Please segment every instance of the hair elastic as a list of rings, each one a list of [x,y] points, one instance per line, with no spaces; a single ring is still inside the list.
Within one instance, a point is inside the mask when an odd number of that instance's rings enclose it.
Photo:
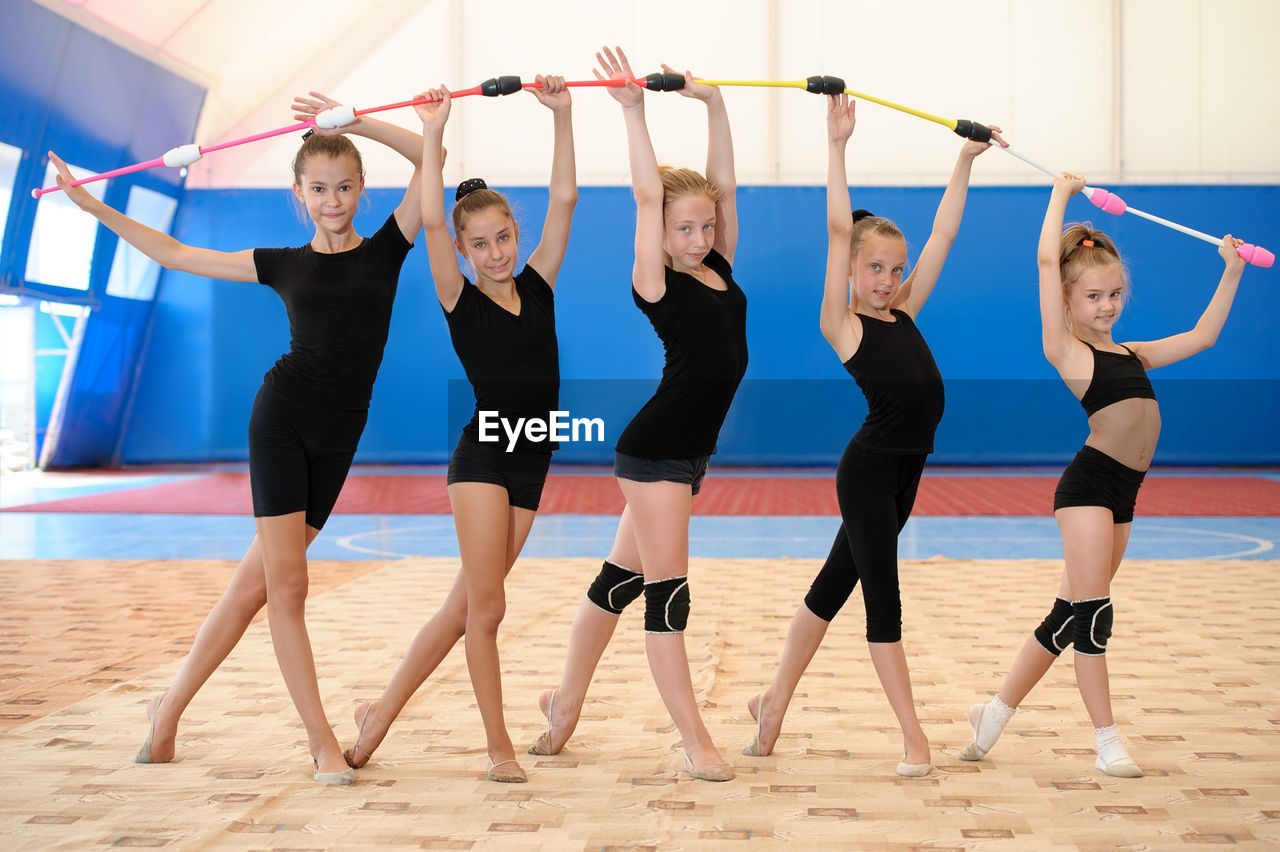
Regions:
[[[481,189],[487,189],[487,183],[481,178],[470,178],[460,183],[457,188],[455,195],[455,202],[459,201],[468,194]]]
[[[1081,241],[1081,246],[1085,247],[1089,247],[1091,248],[1095,246],[1094,240],[1089,239],[1085,239]]]

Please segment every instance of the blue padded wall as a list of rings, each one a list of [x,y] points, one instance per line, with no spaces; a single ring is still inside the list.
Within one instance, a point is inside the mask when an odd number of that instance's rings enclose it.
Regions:
[[[43,465],[62,467],[105,465],[113,463],[151,313],[151,304],[104,295],[118,239],[104,228],[98,227],[87,291],[24,280],[37,203],[27,192],[42,183],[50,149],[70,163],[100,173],[148,159],[192,139],[204,97],[203,88],[149,62],[28,0],[0,0],[0,94],[5,106],[0,112],[0,141],[22,149],[0,262],[0,289],[34,299],[79,303],[91,308],[78,343],[74,342],[63,372],[45,357],[37,374],[37,431]],[[181,199],[182,179],[177,169],[156,169],[110,179],[103,200],[121,210],[127,205],[132,186],[143,186]],[[44,448],[45,437],[54,435],[58,439]],[[50,423],[51,413],[58,413],[60,422]]]
[[[947,382],[948,408],[938,435],[936,462],[963,464],[1061,463],[1071,457],[1087,433],[1085,415],[1041,355],[1034,249],[1047,187],[972,189],[965,220],[937,289],[918,320]],[[817,331],[825,255],[824,190],[817,187],[744,187],[740,191],[741,240],[734,269],[749,298],[750,369],[721,437],[719,464],[833,464],[865,412],[858,389]],[[156,325],[123,455],[126,463],[246,459],[246,423],[261,376],[288,346],[287,318],[278,298],[267,288],[166,273],[162,281]],[[563,381],[562,405],[576,416],[606,416],[607,443],[564,445],[559,461],[604,463],[611,459],[613,439],[661,373],[662,347],[629,293],[634,208],[628,187],[583,188],[556,300]],[[1248,268],[1230,319],[1216,348],[1152,374],[1165,419],[1157,464],[1275,464],[1280,462],[1280,352],[1272,326],[1280,301],[1280,271]],[[471,404],[419,246],[406,261],[386,352],[358,462],[444,462]],[[1151,339],[1192,328],[1221,275],[1222,262],[1211,246],[1130,216],[1114,218],[1075,198],[1068,218],[1091,219],[1115,236],[1130,266],[1135,295],[1116,332],[1119,340]],[[305,243],[309,237],[283,190],[187,192],[175,235],[193,244],[226,250]],[[1280,187],[1131,186],[1116,188],[1130,204],[1204,230],[1238,225],[1248,239],[1274,248],[1280,231]],[[854,203],[896,220],[907,235],[915,258],[928,234],[941,188],[857,189]],[[546,190],[523,188],[508,192],[522,224],[522,254],[532,251],[545,209]],[[399,190],[375,190],[357,223],[360,233],[373,233],[400,198]]]

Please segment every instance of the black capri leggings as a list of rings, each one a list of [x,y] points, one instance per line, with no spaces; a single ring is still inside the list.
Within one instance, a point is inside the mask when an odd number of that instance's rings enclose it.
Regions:
[[[923,454],[889,454],[865,450],[850,442],[837,468],[836,487],[842,523],[828,557],[805,598],[805,605],[822,620],[832,621],[861,579],[867,624],[866,638],[868,642],[887,643],[901,641],[902,607],[898,580],[897,537],[910,516],[927,456]]]
[[[316,529],[323,528],[344,484],[367,418],[367,410],[332,409],[297,401],[265,383],[256,396],[249,422],[249,459],[251,487],[255,517],[271,517],[305,511],[307,524]]]

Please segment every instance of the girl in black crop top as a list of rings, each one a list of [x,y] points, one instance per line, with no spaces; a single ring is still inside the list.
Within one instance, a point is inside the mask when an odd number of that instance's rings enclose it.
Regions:
[[[1088,414],[1090,433],[1084,446],[1064,473],[1055,496],[1055,515],[1062,534],[1065,563],[1053,609],[1025,644],[995,698],[969,709],[975,737],[959,756],[975,761],[987,754],[1019,704],[1068,645],[1075,645],[1075,677],[1096,733],[1096,768],[1115,777],[1136,777],[1142,774],[1119,738],[1111,708],[1105,655],[1114,617],[1109,588],[1127,545],[1137,492],[1152,457],[1160,427],[1158,406],[1145,371],[1184,359],[1213,345],[1224,324],[1245,266],[1235,249],[1242,242],[1227,235],[1220,250],[1226,268],[1207,308],[1192,331],[1153,341],[1117,344],[1111,334],[1125,304],[1127,277],[1115,245],[1105,234],[1079,223],[1062,230],[1068,199],[1085,187],[1084,179],[1068,174],[1055,180],[1044,221],[1038,251],[1043,351]]]
[[[854,104],[846,95],[829,96],[826,120],[828,148],[827,202],[829,246],[819,328],[849,373],[856,379],[868,402],[868,417],[847,446],[837,471],[836,488],[842,521],[827,559],[791,623],[777,672],[767,690],[747,704],[757,723],[756,736],[743,753],[764,756],[773,752],[789,702],[835,615],[859,583],[864,597],[869,651],[883,689],[904,733],[903,757],[896,770],[899,775],[923,777],[931,772],[929,744],[917,717],[901,634],[902,612],[897,569],[897,536],[907,520],[943,408],[942,379],[914,319],[931,293],[961,222],[973,160],[991,145],[965,142],[936,213],[933,229],[911,274],[903,281],[907,260],[907,242],[895,224],[862,210],[852,214],[844,155],[855,125]]]
[[[574,730],[595,666],[613,634],[621,609],[644,592],[646,649],[656,683],[683,741],[685,770],[701,780],[724,781],[733,777],[733,768],[723,760],[704,725],[693,692],[682,632],[689,612],[688,535],[690,505],[747,362],[745,334],[746,298],[733,279],[732,263],[737,242],[736,189],[730,128],[719,89],[696,83],[687,71],[682,95],[705,102],[710,120],[706,177],[688,169],[659,170],[645,121],[644,91],[632,83],[607,90],[623,108],[637,212],[632,286],[636,304],[649,318],[665,346],[667,357],[659,389],[623,432],[617,444],[615,474],[627,503],[608,559],[579,608],[571,632],[567,662],[559,687],[542,693],[539,704],[548,721],[547,730],[529,750],[537,754],[557,754]],[[597,78],[630,79],[634,76],[622,50],[597,52]]]
[[[267,284],[284,300],[290,321],[290,349],[267,375],[255,401],[249,429],[250,475],[257,535],[237,567],[224,594],[205,620],[179,673],[166,692],[149,703],[150,732],[134,760],[142,764],[171,761],[179,718],[190,700],[236,644],[256,614],[267,605],[274,648],[286,684],[304,724],[317,782],[346,785],[354,780],[323,710],[304,615],[307,570],[306,549],[324,524],[345,479],[365,421],[374,379],[383,353],[400,267],[420,227],[418,171],[422,142],[415,133],[366,117],[340,128],[310,132],[295,158],[293,192],[315,225],[314,237],[303,247],[225,252],[192,247],[144,226],[94,199],[86,190],[64,185],[71,179],[62,161],[53,155],[66,196],[162,266],[212,278]],[[403,201],[372,238],[361,238],[352,224],[365,179],[360,154],[344,132],[385,143],[416,165]],[[294,100],[295,119],[307,120],[338,103],[314,92]]]
[[[444,206],[442,139],[451,107],[450,92],[443,88],[426,93],[431,102],[415,107],[424,125],[421,208],[430,269],[456,351],[476,394],[477,412],[495,410],[503,418],[540,417],[545,421],[557,407],[559,374],[552,294],[567,247],[577,194],[570,95],[561,76],[536,77],[541,86],[527,90],[553,113],[554,138],[548,207],[540,241],[522,270],[517,271],[519,227],[505,198],[474,178],[458,187],[453,212],[454,237],[450,237]],[[437,614],[422,628],[379,699],[356,707],[357,740],[346,753],[350,765],[364,766],[405,704],[464,634],[468,669],[486,733],[489,781],[526,782],[505,725],[496,635],[505,610],[504,581],[530,532],[551,454],[547,444],[521,444],[508,453],[506,443],[485,442],[474,418],[465,430],[451,461],[448,488],[462,562],[459,576]],[[464,276],[457,255],[461,254],[474,269],[474,284]]]

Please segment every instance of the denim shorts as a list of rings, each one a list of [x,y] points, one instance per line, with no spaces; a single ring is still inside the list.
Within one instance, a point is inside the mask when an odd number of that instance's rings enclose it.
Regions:
[[[640,458],[615,451],[614,474],[617,478],[639,482],[652,482],[665,481],[691,485],[692,496],[698,494],[709,463],[709,455],[685,459],[663,459],[655,460]]]

